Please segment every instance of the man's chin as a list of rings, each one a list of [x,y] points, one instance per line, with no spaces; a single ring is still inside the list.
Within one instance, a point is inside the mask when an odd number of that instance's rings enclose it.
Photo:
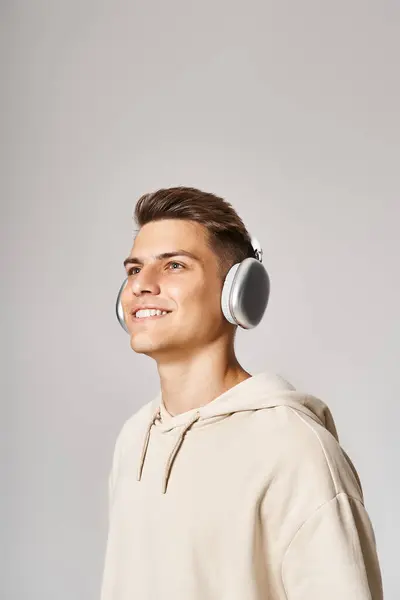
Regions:
[[[166,343],[165,339],[162,343],[152,342],[148,339],[146,340],[133,336],[131,338],[131,348],[136,353],[148,356],[158,362],[169,361],[173,359],[183,358],[187,356],[188,349],[183,348],[182,343]]]
[[[153,343],[149,340],[139,339],[139,336],[132,335],[131,340],[131,347],[133,351],[140,354],[144,354],[149,356],[153,356],[159,352],[163,352],[163,350],[168,350],[164,345],[154,342]]]

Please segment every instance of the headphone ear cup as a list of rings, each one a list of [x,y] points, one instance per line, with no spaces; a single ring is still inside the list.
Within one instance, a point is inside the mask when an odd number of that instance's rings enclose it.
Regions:
[[[221,297],[221,307],[224,315],[229,322],[245,329],[250,329],[258,325],[262,318],[268,303],[270,291],[270,282],[268,274],[265,268],[258,259],[249,257],[231,267],[225,279]]]
[[[129,330],[125,322],[123,309],[121,301],[121,296],[124,289],[129,278],[125,278],[120,288],[117,296],[116,305],[116,314],[118,321],[124,330],[129,334]]]
[[[221,297],[221,308],[224,315],[227,320],[232,324],[236,325],[238,324],[234,318],[231,308],[232,289],[236,273],[241,263],[236,263],[231,267],[226,276],[224,282]]]

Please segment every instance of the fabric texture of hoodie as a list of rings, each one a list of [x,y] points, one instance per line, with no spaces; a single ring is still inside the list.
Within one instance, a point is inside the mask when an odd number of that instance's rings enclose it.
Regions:
[[[172,417],[166,410],[160,393],[125,422],[117,438],[109,479],[109,525],[100,600],[381,600],[383,596],[381,575],[373,528],[364,504],[362,488],[356,469],[340,445],[333,417],[327,405],[314,396],[300,392],[278,375],[264,371],[237,384],[204,406]]]

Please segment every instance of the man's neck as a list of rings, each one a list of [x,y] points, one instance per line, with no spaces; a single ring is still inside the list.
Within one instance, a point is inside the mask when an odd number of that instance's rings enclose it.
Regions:
[[[252,375],[243,369],[234,355],[230,357],[223,356],[210,358],[208,354],[204,356],[198,355],[179,363],[163,365],[158,364],[158,368],[162,398],[166,410],[174,416],[205,405],[212,401],[224,392]]]

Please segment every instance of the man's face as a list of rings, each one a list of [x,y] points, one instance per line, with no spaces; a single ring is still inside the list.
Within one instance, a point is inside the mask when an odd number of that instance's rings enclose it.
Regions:
[[[218,273],[218,259],[207,244],[207,231],[202,225],[192,221],[173,219],[167,219],[148,223],[142,227],[136,237],[129,258],[135,257],[135,262],[126,264],[128,280],[121,297],[125,320],[131,336],[131,346],[134,351],[151,356],[157,360],[173,360],[187,358],[188,354],[195,352],[233,328],[224,318],[221,309],[221,293],[223,283]],[[132,314],[132,310],[149,305],[168,311],[167,315],[138,318]],[[163,253],[176,253],[176,255],[162,258],[156,258]],[[182,250],[191,253],[194,257],[178,254]]]

